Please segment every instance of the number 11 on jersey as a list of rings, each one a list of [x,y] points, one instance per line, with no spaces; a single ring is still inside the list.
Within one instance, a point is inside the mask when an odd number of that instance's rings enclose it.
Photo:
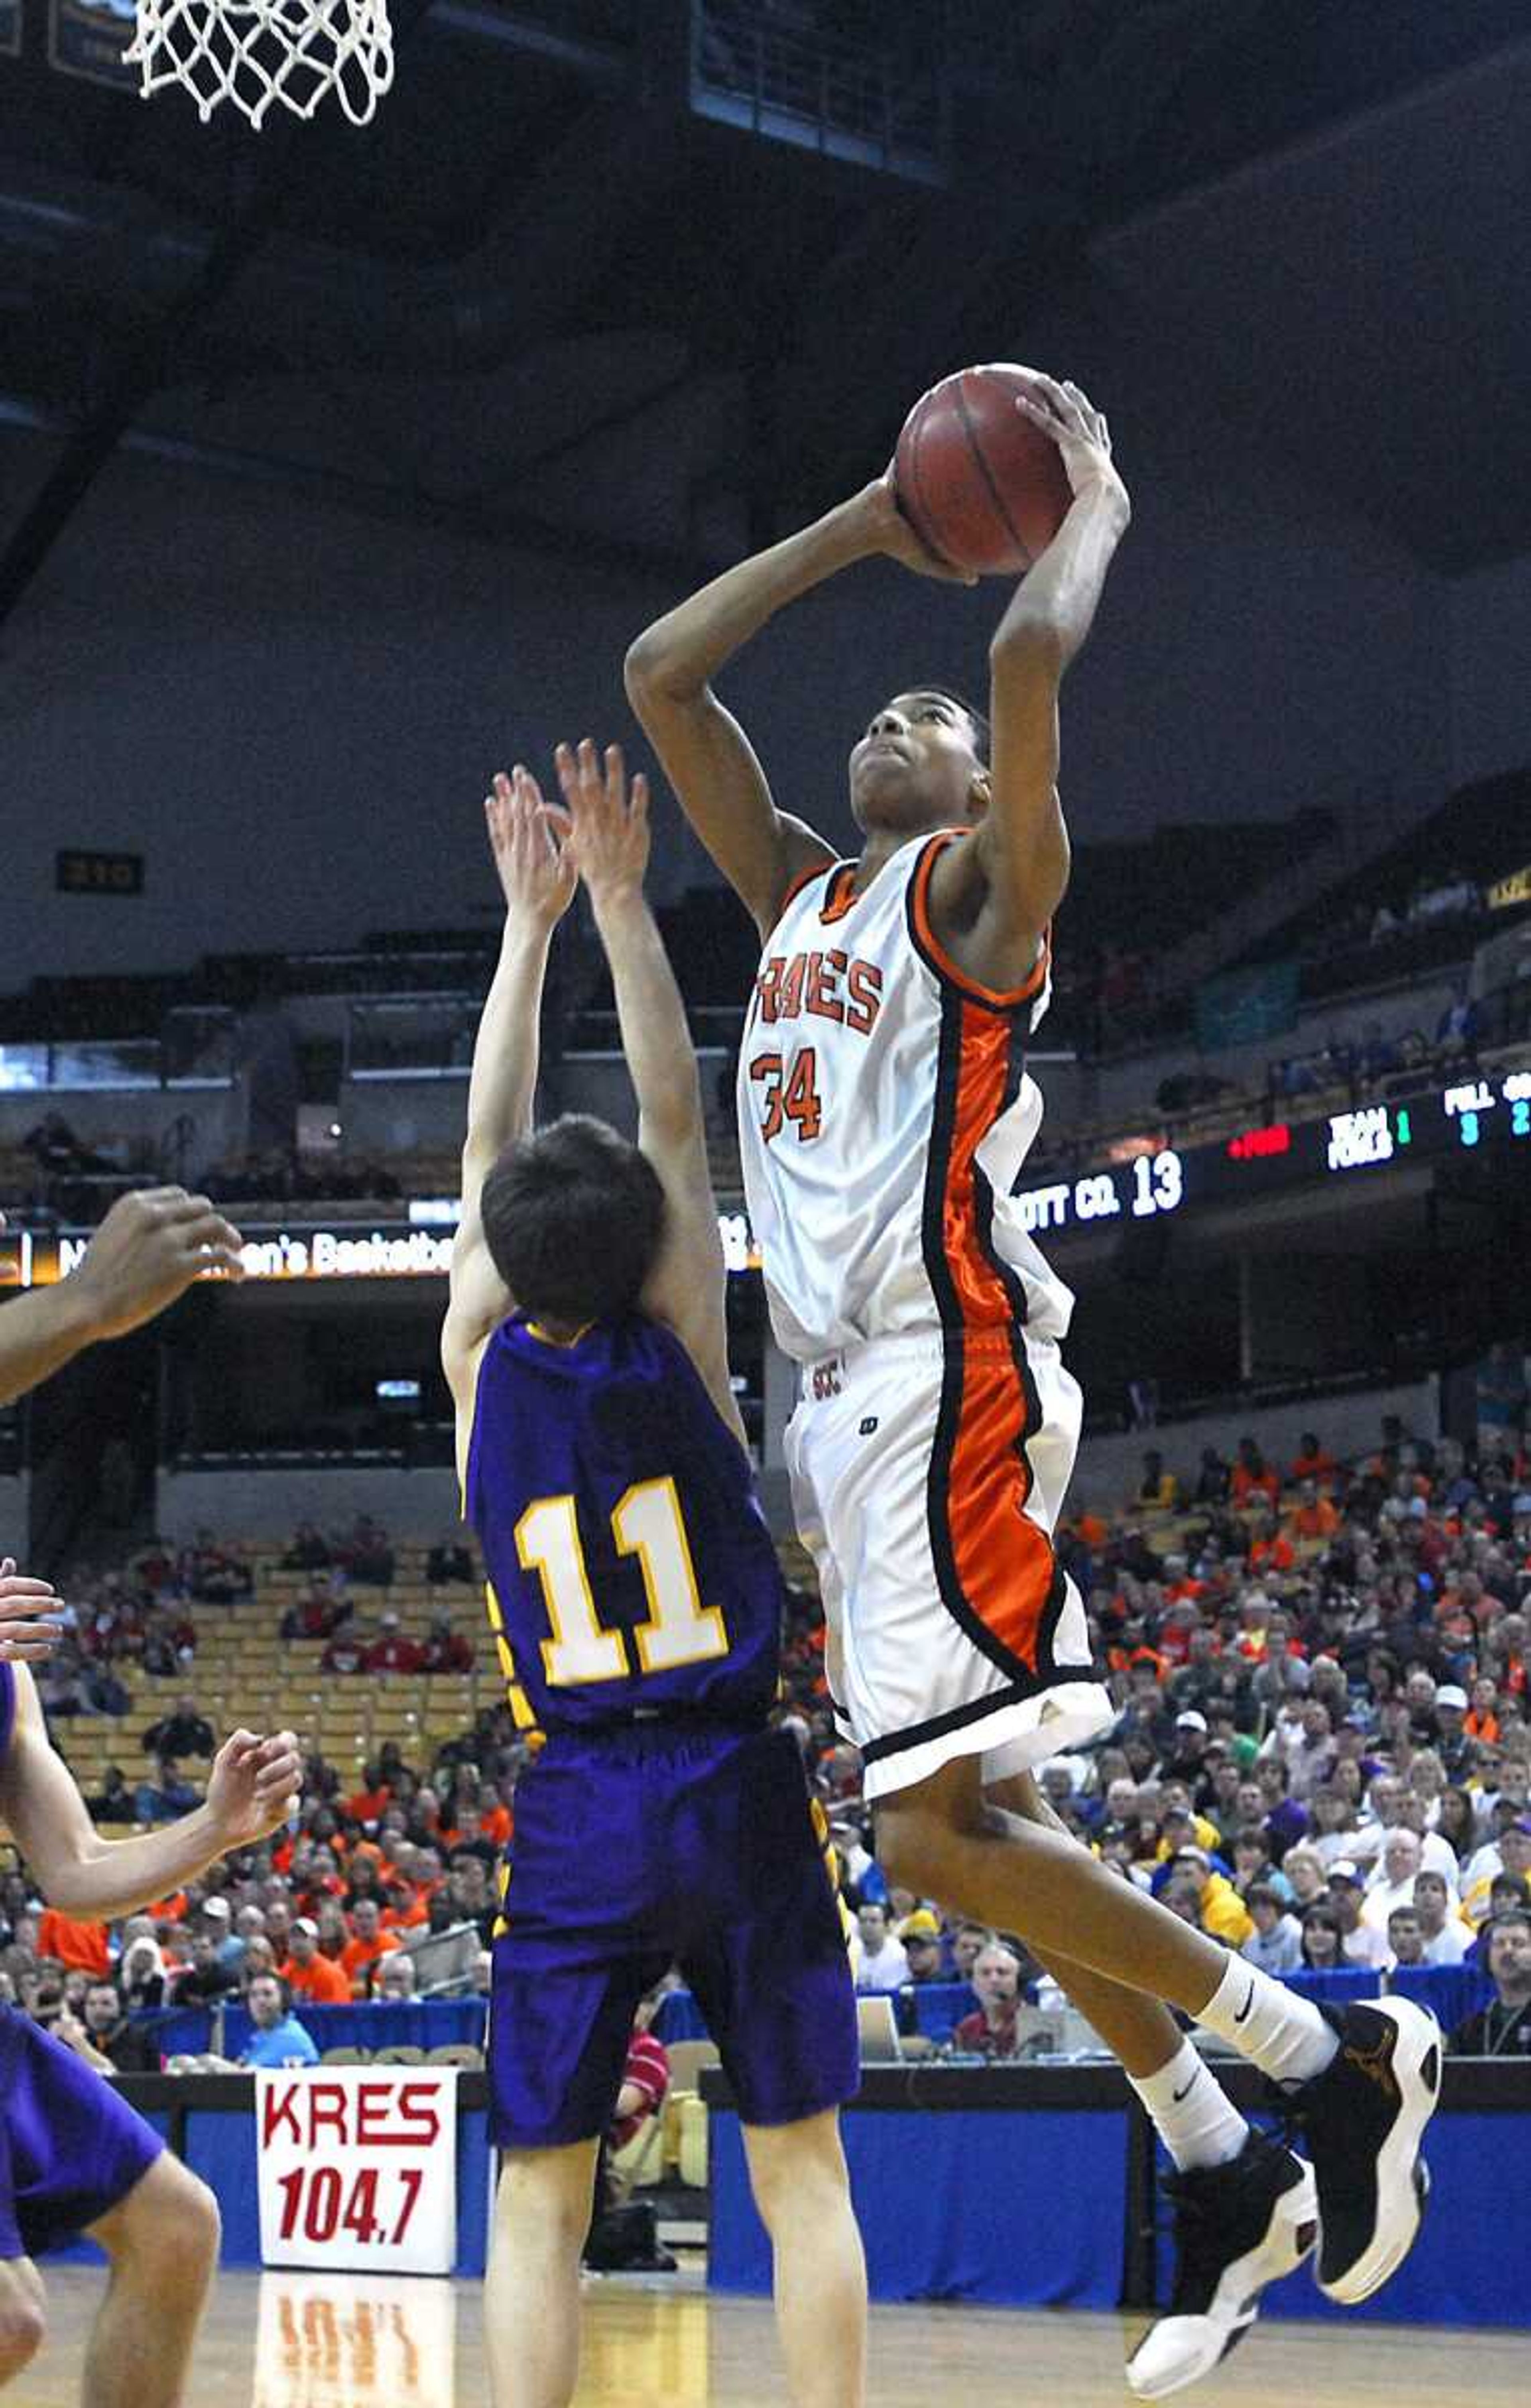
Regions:
[[[637,1482],[624,1493],[610,1516],[618,1553],[637,1556],[643,1578],[650,1617],[632,1633],[639,1661],[632,1666],[622,1632],[604,1627],[598,1618],[578,1526],[575,1499],[567,1494],[536,1500],[521,1516],[514,1534],[522,1567],[538,1573],[551,1634],[542,1644],[544,1676],[551,1686],[569,1686],[626,1677],[631,1670],[659,1673],[727,1655],[730,1643],[722,1610],[701,1605],[691,1551],[673,1478]]]

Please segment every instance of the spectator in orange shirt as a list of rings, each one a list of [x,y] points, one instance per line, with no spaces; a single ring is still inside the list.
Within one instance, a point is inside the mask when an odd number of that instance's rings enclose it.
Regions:
[[[1262,1512],[1253,1518],[1248,1560],[1251,1575],[1257,1577],[1291,1570],[1296,1560],[1292,1541],[1280,1530],[1273,1512]]]
[[[363,1787],[343,1801],[343,1811],[349,1818],[365,1825],[378,1823],[391,1800],[392,1791],[383,1781],[379,1764],[374,1760],[365,1764],[363,1771]]]
[[[1480,1677],[1472,1683],[1469,1710],[1465,1717],[1462,1727],[1466,1738],[1497,1746],[1501,1738],[1501,1724],[1497,1710],[1497,1691],[1493,1678]]]
[[[351,1936],[340,1953],[339,1963],[350,1983],[353,1999],[369,1996],[373,1971],[379,1959],[398,1947],[398,1940],[381,1928],[381,1911],[377,1898],[362,1897],[355,1901],[350,1919]]]
[[[379,1639],[367,1650],[364,1668],[370,1673],[419,1673],[422,1665],[422,1654],[419,1644],[401,1631],[397,1614],[390,1612],[381,1616]]]
[[[381,1910],[380,1925],[382,1931],[394,1933],[424,1928],[428,1923],[430,1890],[423,1885],[416,1886],[401,1884],[389,1890],[389,1901]]]
[[[72,1918],[50,1907],[44,1907],[38,1921],[37,1956],[57,1960],[68,1970],[80,1970],[92,1975],[110,1980],[111,1970],[107,1945],[107,1928],[104,1923]]]
[[[1289,1526],[1294,1536],[1302,1541],[1326,1541],[1338,1526],[1340,1517],[1331,1498],[1321,1493],[1314,1479],[1307,1478],[1302,1481],[1298,1490],[1298,1500],[1290,1516]]]
[[[293,1924],[290,1956],[278,1970],[295,1999],[312,2004],[350,2004],[351,1996],[351,1983],[339,1963],[320,1952],[318,1924],[304,1916]]]
[[[1106,1546],[1109,1535],[1108,1526],[1104,1520],[1091,1510],[1087,1502],[1081,1499],[1074,1517],[1074,1527],[1080,1540],[1093,1552],[1097,1553]]]
[[[1290,1477],[1294,1484],[1307,1482],[1332,1484],[1336,1476],[1337,1467],[1334,1459],[1322,1446],[1317,1433],[1302,1433],[1297,1453],[1290,1468]]]
[[[497,1849],[509,1842],[512,1827],[510,1813],[495,1795],[479,1779],[465,1770],[459,1775],[453,1811],[457,1844],[471,1845],[478,1841],[487,1841]]]
[[[1258,1501],[1263,1495],[1273,1505],[1279,1498],[1279,1481],[1276,1471],[1268,1467],[1253,1437],[1247,1434],[1238,1440],[1238,1457],[1231,1473],[1231,1492],[1234,1505],[1243,1507]]]
[[[1197,1605],[1207,1591],[1207,1583],[1190,1573],[1186,1556],[1171,1553],[1164,1557],[1164,1588],[1166,1600],[1172,1605],[1189,1601]]]

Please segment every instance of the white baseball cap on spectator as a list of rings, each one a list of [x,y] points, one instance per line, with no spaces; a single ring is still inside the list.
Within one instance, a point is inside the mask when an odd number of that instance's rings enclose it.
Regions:
[[[308,1917],[299,1917],[293,1924],[293,1930],[317,1939],[319,1935],[319,1927],[315,1921]]]
[[[1206,1732],[1209,1728],[1207,1718],[1198,1710],[1189,1709],[1178,1714],[1176,1722],[1177,1728],[1189,1728]]]
[[[228,1901],[221,1896],[215,1895],[204,1900],[201,1911],[205,1917],[223,1921],[231,1920],[231,1909]]]
[[[1438,1709],[1443,1707],[1466,1713],[1469,1702],[1466,1691],[1457,1684],[1445,1684],[1437,1689],[1434,1702]]]
[[[1366,1876],[1353,1861],[1346,1859],[1338,1859],[1329,1865],[1327,1878],[1330,1883],[1340,1880],[1359,1887],[1365,1886]]]

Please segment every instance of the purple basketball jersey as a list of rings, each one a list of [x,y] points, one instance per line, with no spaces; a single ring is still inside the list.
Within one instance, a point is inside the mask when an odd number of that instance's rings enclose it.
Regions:
[[[465,1479],[465,1513],[480,1539],[488,1572],[490,1614],[517,1718],[549,1730],[599,1727],[645,1713],[696,1714],[746,1728],[764,1722],[777,1696],[783,1596],[782,1579],[744,1450],[719,1416],[686,1350],[666,1327],[637,1314],[596,1323],[567,1346],[549,1340],[519,1314],[494,1331],[481,1355]]]

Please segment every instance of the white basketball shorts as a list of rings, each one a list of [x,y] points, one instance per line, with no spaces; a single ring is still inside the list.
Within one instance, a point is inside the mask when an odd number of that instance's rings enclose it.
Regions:
[[[1080,1393],[1053,1343],[1015,1327],[948,1337],[926,1331],[875,1339],[801,1369],[800,1398],[784,1436],[797,1530],[816,1560],[827,1621],[826,1672],[840,1733],[862,1750],[865,1795],[872,1799],[918,1782],[958,1755],[980,1754],[986,1783],[1030,1767],[1104,1733],[1116,1713],[1091,1660],[1083,1601],[1054,1556],[1052,1537],[1075,1458],[1080,1421]]]

